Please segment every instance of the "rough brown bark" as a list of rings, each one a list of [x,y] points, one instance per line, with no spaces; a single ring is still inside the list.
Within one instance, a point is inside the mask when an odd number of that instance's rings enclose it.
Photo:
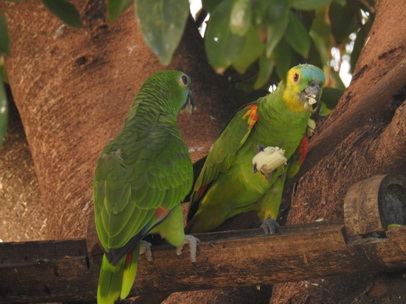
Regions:
[[[0,148],[0,212],[1,216],[0,227],[0,237],[3,242],[17,241],[40,240],[45,238],[46,228],[45,230],[46,217],[44,211],[45,207],[40,198],[38,182],[36,177],[31,155],[22,125],[15,107],[14,103],[10,103],[10,111],[9,124],[3,147]]]
[[[406,0],[396,2],[383,0],[377,3],[376,17],[356,68],[352,82],[337,107],[319,128],[311,144],[312,153],[306,161],[313,160],[319,156],[316,152],[321,151],[317,164],[309,162],[305,165],[307,171],[296,184],[295,191],[291,195],[291,207],[286,224],[309,223],[317,220],[330,221],[339,219],[343,217],[342,199],[351,184],[375,174],[395,173],[404,174],[406,167],[406,152],[405,148],[406,138],[406,119],[404,67],[399,74],[391,73],[391,70],[397,69],[406,57],[406,23],[404,23]],[[381,303],[402,303],[406,294],[406,281],[399,275],[378,275],[376,276],[352,276],[306,282],[277,284],[274,288],[271,303],[370,303],[374,301]],[[343,140],[338,140],[328,151],[324,150],[328,142],[329,126],[335,126],[334,131]],[[368,102],[380,103],[373,113],[356,113],[357,109],[362,108]],[[367,100],[363,97],[372,91],[383,92],[383,100]],[[354,121],[349,121],[354,127],[349,133],[346,126],[337,123],[343,117],[351,117]],[[348,132],[342,137],[341,131]],[[381,82],[390,83],[385,86]]]
[[[11,55],[6,61],[11,88],[26,132],[47,216],[48,239],[55,239],[85,236],[87,218],[92,209],[92,179],[94,166],[101,150],[107,142],[117,134],[134,96],[143,81],[153,72],[165,69],[143,42],[132,7],[111,24],[105,22],[103,1],[74,1],[81,13],[85,25],[83,29],[72,28],[62,25],[61,21],[46,10],[40,2],[2,3],[1,8],[7,20],[11,41]],[[182,116],[179,120],[185,139],[195,158],[204,154],[219,131],[228,114],[226,110],[230,105],[225,95],[217,92],[225,92],[225,80],[213,72],[207,62],[197,30],[189,26],[169,68],[182,70],[192,76],[198,109],[193,116]],[[197,130],[201,136],[193,136]]]
[[[353,227],[334,224],[321,224],[317,223],[283,227],[280,235],[265,236],[259,228],[249,230],[199,234],[202,241],[199,246],[199,257],[193,265],[185,256],[183,261],[176,256],[172,247],[166,244],[154,247],[154,262],[149,262],[141,255],[137,278],[132,294],[142,295],[136,303],[152,303],[151,299],[166,291],[174,291],[215,288],[221,286],[225,287],[222,295],[232,293],[233,304],[237,298],[241,303],[249,303],[251,298],[246,298],[247,292],[261,297],[270,291],[262,282],[283,282],[301,279],[303,280],[338,274],[371,273],[379,271],[392,271],[401,269],[406,266],[406,226],[388,231],[386,239],[370,236],[366,238],[347,238],[344,232]],[[74,240],[8,243],[0,244],[1,273],[0,301],[5,303],[12,302],[18,303],[66,301],[73,302],[92,301],[95,297],[102,254],[101,248],[88,254],[85,239]],[[178,293],[175,297],[178,303],[184,303],[185,296]]]

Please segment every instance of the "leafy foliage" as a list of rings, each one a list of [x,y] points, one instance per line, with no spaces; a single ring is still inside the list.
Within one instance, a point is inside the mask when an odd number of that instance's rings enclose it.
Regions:
[[[204,37],[207,55],[210,62],[219,73],[226,70],[240,97],[242,88],[246,94],[251,94],[251,90],[261,90],[268,87],[270,83],[277,83],[286,73],[291,66],[300,63],[310,63],[324,68],[327,78],[327,86],[333,89],[327,89],[320,108],[320,115],[327,115],[338,101],[345,87],[338,74],[341,62],[335,62],[336,58],[332,56],[332,47],[340,54],[340,61],[345,56],[350,56],[347,46],[354,44],[354,52],[350,58],[351,68],[355,66],[361,48],[365,37],[373,18],[373,6],[367,6],[370,1],[328,0],[224,0],[220,1],[204,0],[203,7],[210,15],[207,30]],[[350,38],[352,33],[357,33],[355,43]],[[237,83],[244,80],[249,86]],[[239,12],[244,8],[250,7],[243,13]],[[365,14],[370,14],[365,24]]]
[[[157,0],[153,1],[149,0],[136,0],[136,10],[138,18],[140,21],[142,33],[147,44],[153,51],[164,65],[168,65],[172,58],[174,52],[179,43],[183,33],[189,13],[189,4],[188,0]]]
[[[133,0],[109,0],[107,4],[107,8],[108,18],[110,22],[115,20],[119,15],[127,9],[129,8],[129,7],[133,2]]]
[[[309,63],[322,67],[327,76],[327,86],[337,89],[326,94],[326,103],[321,107],[322,115],[326,115],[341,91],[345,88],[338,74],[339,63],[335,62],[331,52],[334,47],[342,56],[349,56],[352,70],[355,65],[374,17],[373,0],[202,0],[203,10],[210,16],[204,38],[207,56],[214,69],[220,73],[226,72],[238,95],[242,93],[251,94],[253,90],[262,90],[268,87],[270,83],[277,83],[286,73],[291,66],[300,63]],[[107,18],[111,23],[134,2],[136,9],[136,15],[139,19],[142,33],[147,44],[165,66],[169,64],[183,34],[189,14],[189,0],[107,0]],[[48,9],[68,25],[80,27],[82,23],[78,11],[68,0],[40,0]],[[6,24],[0,14],[0,54],[9,54]],[[347,49],[348,44],[353,46],[352,54]],[[355,41],[350,38],[352,33],[356,33]],[[15,2],[24,0],[7,0]]]
[[[9,39],[7,29],[7,25],[5,21],[3,16],[0,13],[0,55],[3,54],[9,55]]]

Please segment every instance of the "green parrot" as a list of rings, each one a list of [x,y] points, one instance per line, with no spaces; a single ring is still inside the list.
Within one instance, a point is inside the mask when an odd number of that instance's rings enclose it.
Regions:
[[[257,210],[265,233],[275,233],[277,226],[276,221],[286,178],[295,174],[304,158],[307,146],[307,135],[308,121],[319,98],[325,81],[325,76],[319,68],[311,65],[304,64],[293,67],[289,70],[285,80],[280,82],[276,90],[252,103],[245,106],[234,115],[211,148],[192,190],[186,231],[191,233],[211,231],[228,219],[240,213]]]
[[[127,297],[133,285],[136,276],[141,240],[149,233],[160,233],[169,243],[178,248],[177,254],[181,254],[181,249],[187,242],[191,247],[191,258],[196,252],[196,238],[184,234],[182,210],[180,203],[192,188],[193,172],[190,156],[177,125],[177,115],[180,109],[189,104],[191,79],[185,74],[178,71],[163,71],[151,75],[142,86],[133,103],[118,136],[108,143],[101,153],[95,172],[93,194],[96,231],[105,252],[102,261],[97,292],[98,304],[113,303],[119,298],[123,299]]]

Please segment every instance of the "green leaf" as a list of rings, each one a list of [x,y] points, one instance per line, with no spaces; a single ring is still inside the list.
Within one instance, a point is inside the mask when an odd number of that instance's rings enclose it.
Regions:
[[[273,24],[281,22],[286,18],[288,17],[288,14],[290,10],[290,6],[289,1],[273,0],[268,0],[266,1],[262,1],[266,3],[264,4],[266,5],[258,6],[257,9],[259,9],[264,10],[265,18],[263,21],[264,24]]]
[[[107,8],[108,16],[108,20],[111,22],[115,20],[121,13],[128,9],[128,8],[133,2],[133,0],[108,0]]]
[[[60,19],[66,24],[73,27],[82,27],[83,25],[79,13],[76,9],[74,5],[69,2],[65,0],[41,0],[45,7]]]
[[[259,30],[253,26],[251,26],[248,31],[245,37],[245,42],[241,52],[238,57],[234,61],[233,66],[240,74],[244,73],[249,66],[256,60],[257,60],[264,50],[265,46],[261,41],[259,34]]]
[[[290,0],[292,7],[297,9],[304,10],[312,10],[320,8],[327,5],[332,0]]]
[[[275,48],[282,38],[285,33],[288,23],[289,19],[287,18],[281,22],[274,25],[269,25],[267,28],[267,34],[266,53],[267,57],[270,57]]]
[[[343,6],[346,4],[346,0],[333,0],[333,2],[337,3]]]
[[[342,95],[344,91],[343,89],[329,88],[324,88],[323,91],[321,98],[320,115],[322,116],[326,116],[334,109]]]
[[[4,60],[3,56],[0,56],[0,84],[2,80],[4,83],[8,83],[8,79],[5,66],[4,64]]]
[[[339,44],[345,40],[349,35],[357,30],[359,26],[358,25],[357,17],[354,11],[351,6],[352,5],[347,4],[343,6],[335,2],[332,2],[329,9],[329,16],[331,23],[331,30],[334,37]]]
[[[321,67],[327,63],[321,61],[321,57],[319,52],[315,45],[314,41],[312,39],[311,41],[311,45],[309,53],[309,57],[307,58],[306,63],[311,64],[316,66]]]
[[[4,145],[3,144],[3,141],[6,134],[8,122],[8,117],[9,115],[7,98],[4,86],[4,83],[0,81],[0,146]]]
[[[327,63],[329,58],[330,50],[330,25],[326,23],[325,17],[326,13],[326,7],[321,8],[315,11],[315,17],[309,34],[313,41],[317,49],[320,54],[321,60],[323,63]]]
[[[254,85],[254,89],[259,89],[264,86],[267,82],[273,70],[274,66],[274,65],[273,61],[264,54],[260,57],[259,64],[259,74],[256,81]]]
[[[221,73],[235,61],[243,49],[245,38],[238,35],[233,34],[229,28],[230,16],[231,9],[233,4],[233,0],[225,0],[218,5],[211,15],[211,17],[207,28],[205,40],[205,46],[207,55],[210,62],[217,72]]]
[[[310,48],[310,40],[308,32],[301,21],[300,21],[292,11],[289,15],[289,23],[287,27],[286,32],[285,38],[294,50],[300,54],[307,59]]]
[[[266,7],[261,7],[261,9],[266,11],[265,18],[263,21],[266,26],[267,35],[266,50],[266,55],[270,58],[271,54],[276,46],[284,35],[288,25],[289,21],[289,13],[290,7],[287,1],[272,0],[268,2]]]
[[[291,68],[292,64],[292,50],[288,43],[287,43],[285,39],[282,39],[275,49],[272,56],[276,65],[276,70],[278,77],[282,80],[286,77],[288,70]]]
[[[219,4],[225,0],[202,0],[202,5],[205,10],[210,13],[214,11]]]
[[[3,54],[10,55],[9,50],[9,38],[7,29],[7,25],[5,20],[3,16],[0,13],[0,55]]]
[[[334,88],[339,89],[345,90],[346,88],[346,87],[341,78],[338,72],[331,68],[331,74],[330,76],[333,81],[333,84]]]
[[[153,1],[149,0],[137,0],[136,5],[136,11],[141,27],[141,31],[147,44],[158,57],[163,65],[168,65],[169,64],[183,34],[186,23],[189,13],[189,4],[188,0],[157,0]]]
[[[229,26],[232,33],[240,36],[244,36],[247,32],[251,24],[252,15],[251,4],[251,0],[235,0],[234,4],[231,11],[230,22]]]

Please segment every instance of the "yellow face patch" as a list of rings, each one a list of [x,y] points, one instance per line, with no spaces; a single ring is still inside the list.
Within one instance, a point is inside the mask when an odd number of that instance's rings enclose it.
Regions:
[[[292,68],[288,73],[286,81],[286,86],[285,90],[283,94],[283,98],[287,106],[291,111],[296,112],[305,112],[309,110],[304,107],[304,104],[300,101],[300,97],[301,91],[299,85],[301,81],[301,74],[299,69]]]

